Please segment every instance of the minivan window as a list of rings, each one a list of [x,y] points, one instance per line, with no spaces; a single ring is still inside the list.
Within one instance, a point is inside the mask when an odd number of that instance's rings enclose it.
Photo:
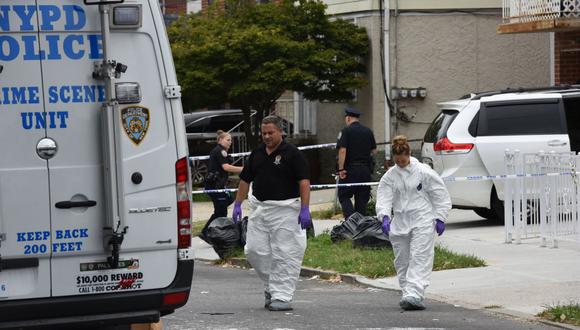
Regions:
[[[207,127],[209,126],[211,118],[207,117],[205,118],[199,119],[191,123],[186,126],[186,133],[202,133],[207,132]]]
[[[576,97],[565,97],[564,100],[564,105],[567,122],[567,132],[569,136],[571,150],[576,152],[580,151],[580,98]]]
[[[458,111],[454,110],[443,110],[434,120],[428,128],[425,134],[424,138],[424,142],[431,143],[435,143],[440,139],[446,136],[447,131],[449,127],[453,121],[459,113]]]
[[[524,104],[502,104],[492,105],[486,104],[480,117],[477,134],[479,136],[530,135],[563,134],[565,131],[564,122],[559,110],[559,103],[555,102],[549,102],[543,103],[536,102]]]
[[[216,132],[217,130],[221,130],[227,132],[235,127],[240,124],[240,129],[243,129],[242,122],[244,121],[242,114],[237,114],[235,115],[219,116],[213,117],[209,126],[208,131],[211,132]]]

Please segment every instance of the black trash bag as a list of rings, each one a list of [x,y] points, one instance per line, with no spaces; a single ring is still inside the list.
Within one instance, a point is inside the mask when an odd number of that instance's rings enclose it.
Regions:
[[[382,225],[380,221],[375,217],[364,217],[359,223],[357,229],[357,233],[352,237],[354,247],[382,248],[391,248],[392,246],[388,236],[383,233],[382,229]]]
[[[334,226],[330,234],[332,243],[336,243],[343,240],[351,240],[357,232],[357,228],[359,224],[365,217],[361,214],[355,212],[349,217],[339,225]]]
[[[242,247],[245,246],[246,242],[246,238],[248,222],[248,218],[247,216],[242,219],[242,220],[238,222],[240,233],[240,243]]]
[[[222,260],[235,248],[240,246],[240,226],[234,224],[232,219],[227,217],[221,217],[214,219],[208,227],[206,237],[213,247],[215,251]]]

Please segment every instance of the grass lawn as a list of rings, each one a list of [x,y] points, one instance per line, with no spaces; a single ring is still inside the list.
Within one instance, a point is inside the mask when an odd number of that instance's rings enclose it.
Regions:
[[[393,262],[394,256],[392,249],[368,249],[352,248],[352,241],[343,241],[336,244],[332,243],[328,234],[323,234],[309,240],[303,263],[305,266],[327,270],[333,270],[342,273],[358,274],[373,278],[394,276],[396,273]],[[434,271],[441,270],[485,266],[485,261],[474,256],[456,254],[441,246],[436,246],[435,250]]]
[[[566,305],[560,305],[547,307],[547,309],[537,315],[541,317],[552,321],[580,326],[580,303],[571,303]]]
[[[309,240],[303,263],[304,266],[343,273],[357,274],[372,278],[387,277],[397,275],[393,263],[394,257],[392,249],[376,249],[352,248],[352,241],[343,241],[336,244],[332,243],[328,234],[322,234]],[[475,267],[481,267],[486,265],[484,261],[474,256],[460,255],[452,252],[443,247],[437,246],[435,252],[434,270],[440,270]],[[243,250],[239,249],[231,254],[231,257],[244,258]]]
[[[330,219],[334,216],[336,215],[333,209],[331,207],[331,209],[316,211],[312,211],[311,214],[311,218],[314,219]],[[340,210],[337,211],[341,212]]]
[[[202,194],[192,194],[192,202],[211,202],[211,199],[208,194],[204,193]]]
[[[192,237],[197,237],[201,232],[207,221],[205,220],[201,221],[196,221],[192,222]]]

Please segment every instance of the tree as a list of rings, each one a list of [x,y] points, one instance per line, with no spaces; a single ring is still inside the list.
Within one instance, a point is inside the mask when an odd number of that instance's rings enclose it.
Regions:
[[[222,107],[226,104],[244,110],[245,123],[250,123],[250,114],[252,109],[257,111],[256,125],[258,129],[262,118],[270,111],[278,98],[287,90],[302,92],[305,98],[312,100],[345,101],[353,99],[353,90],[364,86],[366,82],[362,75],[366,70],[362,60],[368,53],[369,43],[365,30],[341,19],[331,20],[325,14],[326,7],[322,2],[313,0],[301,0],[297,1],[283,0],[279,2],[258,5],[248,0],[226,2],[224,8],[214,6],[204,13],[186,16],[174,23],[168,30],[179,81],[182,87],[182,100],[186,110],[208,107]],[[250,125],[246,125],[245,131],[251,146],[256,146],[259,137],[253,135]]]

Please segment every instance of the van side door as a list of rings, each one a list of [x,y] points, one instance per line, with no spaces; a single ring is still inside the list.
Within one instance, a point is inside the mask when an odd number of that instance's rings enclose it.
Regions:
[[[3,0],[0,4],[0,63],[3,67],[0,76],[0,145],[4,155],[0,159],[0,300],[39,298],[50,296],[50,259],[51,231],[49,199],[49,181],[47,160],[56,150],[57,145],[47,139],[46,114],[44,106],[45,96],[42,88],[41,69],[43,57],[38,48],[39,33],[38,28],[39,11],[34,0]]]

